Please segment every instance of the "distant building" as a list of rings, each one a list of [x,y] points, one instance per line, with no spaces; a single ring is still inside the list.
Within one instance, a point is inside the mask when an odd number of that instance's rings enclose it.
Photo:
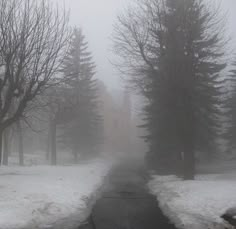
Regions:
[[[101,103],[100,109],[104,119],[104,151],[109,152],[117,152],[132,153],[136,151],[139,147],[136,145],[141,144],[143,145],[143,141],[138,137],[140,129],[137,126],[138,117],[132,111],[132,99],[130,94],[127,89],[118,91],[108,92],[108,91],[102,82],[99,82],[99,92]]]

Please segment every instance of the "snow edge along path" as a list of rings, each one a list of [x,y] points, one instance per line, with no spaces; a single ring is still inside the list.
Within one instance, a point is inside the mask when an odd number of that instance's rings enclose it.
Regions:
[[[202,209],[198,209],[200,204],[208,201],[202,197],[201,201],[194,200],[190,208],[188,201],[191,202],[191,193],[190,193],[192,188],[199,188],[199,195],[198,200],[201,199],[201,190],[204,192],[204,189],[201,189],[205,184],[201,180],[196,182],[194,181],[183,181],[179,179],[175,176],[164,176],[152,175],[150,180],[148,183],[148,188],[151,194],[157,197],[157,199],[159,206],[163,212],[176,227],[180,229],[231,229],[235,228],[229,225],[220,218],[218,214],[213,217],[211,211],[209,214],[209,209],[203,207],[202,205]],[[184,197],[186,193],[190,194],[187,198]],[[199,205],[196,205],[196,209],[194,209],[196,202]],[[200,211],[201,210],[200,214],[195,213]]]

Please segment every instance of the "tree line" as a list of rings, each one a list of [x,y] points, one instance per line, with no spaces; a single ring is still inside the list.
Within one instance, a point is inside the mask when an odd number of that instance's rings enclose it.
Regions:
[[[146,103],[143,109],[144,115],[144,123],[141,127],[145,129],[147,134],[143,136],[149,147],[146,158],[149,168],[155,169],[162,174],[176,174],[181,176],[185,179],[193,179],[196,172],[196,162],[199,155],[208,161],[214,158],[221,147],[220,142],[225,141],[224,153],[235,150],[235,125],[236,121],[235,104],[235,79],[236,73],[233,58],[229,59],[228,45],[229,41],[224,32],[225,24],[225,19],[222,15],[220,6],[211,2],[196,0],[136,0],[124,13],[120,15],[114,28],[113,40],[114,44],[114,51],[117,56],[115,66],[127,77],[127,81],[137,89],[146,99]],[[229,68],[233,69],[230,73]]]
[[[57,143],[59,142],[72,151],[76,162],[79,154],[88,157],[95,153],[95,149],[102,141],[102,118],[98,111],[97,90],[97,83],[94,77],[96,70],[96,66],[92,59],[92,55],[88,49],[88,45],[82,32],[79,28],[72,29],[69,24],[69,14],[66,10],[54,5],[48,0],[37,1],[31,0],[0,0],[0,65],[1,69],[0,74],[0,164],[8,164],[10,132],[17,132],[19,143],[19,164],[24,165],[22,125],[30,124],[36,114],[46,117],[48,128],[48,149],[51,161],[54,166],[57,162]]]

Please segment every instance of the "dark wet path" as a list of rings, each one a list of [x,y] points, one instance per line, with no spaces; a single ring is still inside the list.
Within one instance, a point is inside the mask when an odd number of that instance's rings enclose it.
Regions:
[[[158,206],[155,197],[149,194],[146,188],[146,175],[144,170],[140,164],[128,162],[119,166],[112,171],[109,181],[108,188],[100,200],[99,199],[94,207],[90,218],[87,223],[78,229],[175,229],[174,225],[170,225],[167,218],[163,215]]]

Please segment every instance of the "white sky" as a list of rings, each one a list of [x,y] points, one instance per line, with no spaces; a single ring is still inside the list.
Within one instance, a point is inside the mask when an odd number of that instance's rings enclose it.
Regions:
[[[53,0],[61,3],[64,2],[66,6],[70,8],[71,14],[71,20],[72,24],[82,27],[87,40],[88,40],[90,49],[93,53],[94,59],[97,65],[97,77],[101,79],[105,82],[108,87],[113,88],[117,88],[117,85],[120,85],[118,74],[108,60],[111,56],[111,50],[110,52],[111,44],[110,37],[112,32],[113,24],[116,20],[116,16],[132,0]],[[236,44],[236,0],[221,0],[223,5],[229,14],[229,27],[231,31],[231,34],[234,34],[235,42]]]
[[[97,67],[97,78],[102,79],[109,88],[114,89],[121,86],[120,79],[117,72],[114,68],[110,63],[111,55],[111,39],[110,39],[113,27],[114,22],[118,13],[127,5],[128,0],[53,0],[60,3],[64,3],[66,6],[66,8],[70,8],[71,18],[72,25],[76,25],[82,28],[87,40],[89,43],[89,47],[94,57]]]

